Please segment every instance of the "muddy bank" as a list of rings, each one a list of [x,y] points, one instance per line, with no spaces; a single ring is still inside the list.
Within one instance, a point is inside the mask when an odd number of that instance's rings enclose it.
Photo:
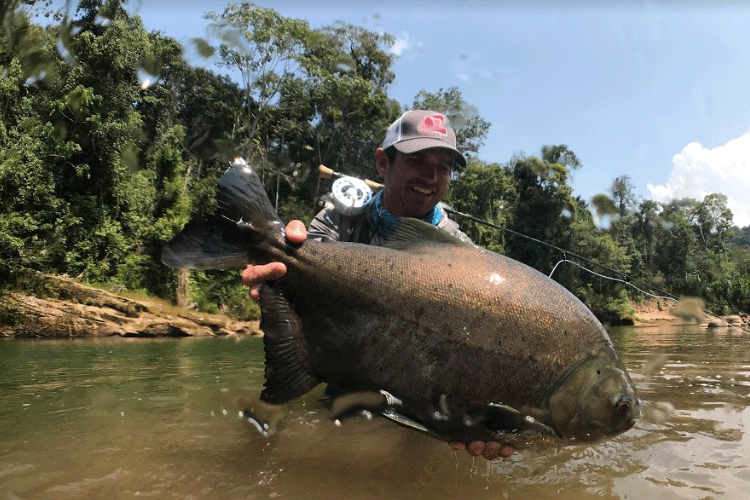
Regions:
[[[741,313],[733,315],[717,316],[702,309],[702,302],[696,299],[684,299],[677,303],[671,300],[657,299],[652,299],[631,304],[634,314],[634,326],[661,324],[667,323],[672,324],[699,324],[707,328],[736,328],[750,331],[750,315]]]
[[[257,322],[239,322],[222,315],[207,314],[176,307],[157,299],[132,299],[78,283],[68,278],[35,273],[29,277],[31,293],[7,292],[0,296],[0,336],[22,338],[64,338],[110,336],[133,337],[175,337],[243,335],[261,335]]]

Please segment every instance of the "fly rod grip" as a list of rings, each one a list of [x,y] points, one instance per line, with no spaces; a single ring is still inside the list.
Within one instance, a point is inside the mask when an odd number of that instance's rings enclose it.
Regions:
[[[322,178],[329,179],[333,177],[335,173],[333,170],[321,164],[318,168],[319,172],[319,177]]]
[[[334,177],[344,177],[344,175],[329,168],[322,164],[318,166],[319,174],[319,178],[330,179]],[[383,185],[374,181],[368,179],[363,180],[374,193],[378,191],[383,188]]]
[[[373,192],[374,193],[375,193],[382,189],[383,185],[374,181],[368,180],[370,179],[365,179],[364,181]]]

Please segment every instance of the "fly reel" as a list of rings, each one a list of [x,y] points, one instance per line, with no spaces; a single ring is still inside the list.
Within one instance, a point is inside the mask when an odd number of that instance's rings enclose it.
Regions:
[[[363,181],[354,177],[342,176],[333,183],[331,193],[336,211],[345,215],[351,216],[360,214],[372,198],[373,193],[370,187]]]

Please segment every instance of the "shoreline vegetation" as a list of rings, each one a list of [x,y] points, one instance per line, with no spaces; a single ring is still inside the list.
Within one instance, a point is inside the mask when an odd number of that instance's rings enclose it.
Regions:
[[[143,296],[139,297],[131,296],[127,293],[119,294],[80,283],[70,278],[34,272],[29,275],[28,285],[25,290],[7,290],[0,295],[0,338],[85,338],[106,337],[145,338],[227,336],[263,336],[258,320],[236,321],[223,314],[207,314],[184,307],[175,306],[162,299]],[[672,314],[674,305],[665,300],[650,299],[639,303],[632,303],[632,326],[657,326],[661,324],[688,324],[697,322]],[[737,315],[705,318],[701,324],[707,328],[725,328],[741,333],[746,333],[750,317]]]

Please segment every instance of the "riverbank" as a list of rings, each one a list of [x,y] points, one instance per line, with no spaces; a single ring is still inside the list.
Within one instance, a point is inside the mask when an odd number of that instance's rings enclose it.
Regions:
[[[685,321],[681,318],[675,315],[670,311],[676,306],[674,302],[661,299],[652,299],[636,303],[631,303],[631,307],[634,312],[634,325],[646,325],[664,323],[677,323]]]
[[[13,291],[0,296],[0,337],[29,338],[62,338],[118,336],[123,337],[186,337],[193,336],[262,335],[257,321],[249,322],[235,321],[223,315],[202,313],[174,306],[163,300],[147,298],[130,298],[85,285],[65,277],[34,273],[30,277],[32,293]]]
[[[31,292],[8,292],[0,297],[0,337],[23,338],[62,338],[118,336],[123,337],[154,337],[245,336],[262,335],[258,321],[235,321],[224,315],[203,313],[174,306],[163,300],[148,298],[130,298],[79,283],[69,278],[38,273],[29,276]],[[718,318],[703,317],[701,311],[685,313],[684,303],[679,317],[674,314],[675,302],[663,300],[650,300],[631,304],[635,326],[698,322],[712,328],[737,327],[749,329],[750,317],[737,315]]]
[[[630,303],[634,313],[634,326],[669,324],[700,324],[710,329],[721,328],[734,328],[746,330],[750,330],[750,315],[742,314],[719,316],[715,316],[703,310],[702,300],[694,299],[684,299],[677,303],[671,300],[657,299],[649,299],[649,300],[637,303]]]

